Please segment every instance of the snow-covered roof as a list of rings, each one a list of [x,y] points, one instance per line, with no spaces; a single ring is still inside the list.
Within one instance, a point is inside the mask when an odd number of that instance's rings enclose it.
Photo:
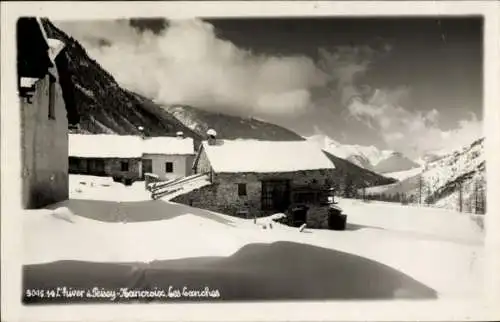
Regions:
[[[195,154],[194,149],[194,143],[192,138],[178,137],[151,137],[147,138],[143,141],[142,152],[146,154],[159,154],[180,155],[184,155]]]
[[[194,154],[193,138],[164,137],[154,137],[143,139],[139,136],[99,134],[95,135],[73,134],[69,134],[69,156],[93,158],[135,158],[142,157],[143,154],[166,154],[171,155]]]
[[[102,134],[91,135],[73,134],[69,134],[68,155],[74,157],[99,158],[137,158],[142,156],[141,144],[142,139],[137,136],[126,136]]]
[[[290,172],[304,170],[335,169],[334,165],[322,151],[322,150],[312,143],[307,141],[265,141],[250,139],[239,139],[237,140],[218,140],[215,145],[209,145],[207,141],[202,142],[204,149],[212,167],[215,172],[227,172],[231,173],[240,172],[255,172],[259,173],[280,172]]]

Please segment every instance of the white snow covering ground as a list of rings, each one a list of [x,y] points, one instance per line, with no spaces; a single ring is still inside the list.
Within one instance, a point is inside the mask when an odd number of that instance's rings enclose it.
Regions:
[[[135,201],[150,200],[150,192],[145,189],[145,182],[134,182],[132,186],[126,186],[120,183],[116,182],[115,183],[111,177],[102,177],[82,175],[77,175],[71,174],[69,177],[69,193],[71,199],[96,200],[117,201]]]
[[[304,232],[272,221],[272,217],[259,218],[256,225],[251,219],[241,219],[162,200],[154,201],[155,211],[166,214],[166,219],[150,221],[128,222],[106,222],[89,219],[85,212],[99,213],[109,211],[109,203],[75,199],[90,198],[99,196],[99,200],[121,201],[112,205],[117,209],[137,217],[147,215],[148,210],[130,206],[130,201],[149,200],[149,194],[139,194],[140,186],[120,187],[115,185],[105,186],[110,182],[103,178],[89,180],[95,185],[80,185],[83,176],[71,176],[71,200],[58,204],[55,210],[44,209],[26,212],[24,216],[24,264],[45,263],[60,260],[80,260],[96,262],[120,262],[145,261],[204,256],[230,256],[247,244],[286,241],[308,244],[342,251],[371,259],[392,267],[435,289],[441,297],[477,296],[481,290],[483,258],[483,234],[476,224],[463,214],[441,209],[422,208],[375,202],[366,203],[356,200],[339,199],[339,205],[348,216],[349,228],[344,231],[315,230],[306,228]]]
[[[217,172],[226,172],[230,173],[241,172],[257,172],[261,173],[272,172],[289,172],[301,170],[330,169],[335,169],[334,165],[322,151],[315,145],[307,141],[266,141],[250,139],[239,139],[235,140],[218,140],[215,145],[210,145],[205,141],[203,146],[212,167]]]

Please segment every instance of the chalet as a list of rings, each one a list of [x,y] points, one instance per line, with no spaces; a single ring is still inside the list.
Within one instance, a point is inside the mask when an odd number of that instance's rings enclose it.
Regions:
[[[177,201],[188,203],[194,206],[237,216],[247,216],[256,217],[278,212],[284,212],[294,205],[319,205],[325,200],[325,192],[329,190],[334,174],[335,166],[319,148],[307,141],[265,141],[240,139],[236,140],[222,140],[216,139],[213,131],[208,140],[203,142],[200,146],[193,165],[193,173],[208,173],[212,184],[200,190],[177,199]]]
[[[17,27],[17,49],[18,93],[20,101],[21,117],[22,207],[30,209],[42,207],[68,198],[68,126],[78,124],[78,115],[74,99],[65,50],[65,44],[59,40],[48,37],[43,20],[36,18],[23,17],[18,20]]]
[[[117,181],[128,183],[143,179],[146,172],[155,175],[161,180],[168,180],[188,176],[191,172],[191,167],[194,157],[193,139],[183,137],[181,133],[174,137],[146,137],[123,135],[114,135],[102,134],[96,135],[70,134],[69,155],[70,173],[112,177]]]

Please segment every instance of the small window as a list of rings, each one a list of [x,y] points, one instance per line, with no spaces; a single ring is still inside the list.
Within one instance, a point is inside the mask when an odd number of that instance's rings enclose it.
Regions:
[[[55,113],[55,79],[51,74],[49,77],[49,89],[48,108],[48,118],[53,120],[56,118]]]
[[[247,195],[246,184],[242,183],[239,183],[238,186],[238,196],[245,196]]]
[[[294,202],[297,203],[316,203],[317,199],[317,197],[316,193],[312,192],[299,192],[301,193],[296,193],[294,197]]]
[[[121,171],[129,171],[129,162],[127,161],[121,161]]]
[[[173,163],[171,162],[166,162],[165,165],[166,173],[172,173],[173,171]]]

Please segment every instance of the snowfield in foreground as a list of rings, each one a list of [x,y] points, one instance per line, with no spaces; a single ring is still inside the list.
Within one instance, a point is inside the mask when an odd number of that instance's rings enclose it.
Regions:
[[[303,231],[276,223],[269,227],[270,218],[259,218],[256,225],[252,220],[240,219],[162,200],[152,201],[147,193],[138,193],[144,187],[139,184],[127,188],[104,178],[71,176],[71,200],[57,204],[42,210],[26,211],[24,218],[24,264],[47,263],[62,260],[77,260],[93,262],[137,262],[211,256],[231,256],[246,245],[257,243],[271,243],[281,241],[300,243],[336,250],[364,257],[389,266],[436,290],[440,297],[478,296],[482,286],[483,246],[483,231],[466,215],[441,209],[407,207],[399,205],[374,202],[367,203],[357,200],[339,199],[339,204],[348,216],[348,226],[346,231],[335,231],[307,229]],[[95,182],[93,186],[87,183],[83,185],[78,183],[86,180]],[[99,180],[106,182],[103,186]]]

